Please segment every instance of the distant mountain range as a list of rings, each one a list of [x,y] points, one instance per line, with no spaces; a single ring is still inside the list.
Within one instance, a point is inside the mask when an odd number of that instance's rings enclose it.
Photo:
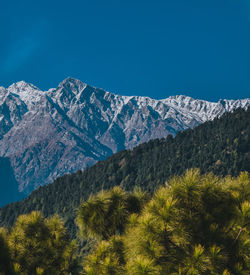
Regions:
[[[51,182],[59,176],[82,169],[95,163],[118,151],[128,148],[130,149],[141,143],[151,139],[165,137],[170,134],[174,136],[181,130],[194,127],[204,122],[220,116],[227,111],[232,111],[240,107],[246,109],[250,104],[250,99],[236,100],[221,100],[217,103],[193,99],[187,96],[179,95],[160,100],[136,96],[123,96],[111,93],[88,85],[76,79],[67,78],[56,87],[47,91],[43,91],[31,84],[22,81],[14,84],[7,88],[0,87],[0,156],[10,161],[19,190],[27,194],[39,186]],[[6,184],[1,181],[1,185]]]
[[[40,210],[47,217],[57,213],[63,218],[69,231],[70,235],[75,237],[76,229],[74,222],[79,204],[87,199],[91,194],[95,194],[101,190],[107,190],[115,186],[121,186],[126,190],[132,190],[136,187],[152,193],[172,177],[176,175],[182,175],[187,169],[194,168],[199,168],[202,174],[212,172],[219,176],[223,176],[227,175],[236,176],[243,171],[250,172],[250,107],[246,111],[239,109],[231,113],[227,112],[221,118],[206,122],[194,128],[179,132],[174,139],[170,134],[166,139],[156,139],[139,145],[132,150],[123,150],[88,168],[83,172],[79,170],[75,173],[57,178],[52,184],[48,184],[40,187],[34,191],[25,199],[19,202],[9,204],[0,209],[0,226],[12,226],[17,217],[22,214],[29,213],[34,210]]]

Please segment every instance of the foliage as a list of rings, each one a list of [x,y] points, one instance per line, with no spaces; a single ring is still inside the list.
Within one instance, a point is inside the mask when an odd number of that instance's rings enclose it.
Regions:
[[[80,205],[78,212],[77,220],[77,224],[80,229],[81,236],[86,236],[90,238],[99,238],[104,240],[108,240],[112,236],[116,234],[122,234],[126,225],[128,217],[133,213],[139,213],[142,209],[149,196],[145,193],[139,190],[135,190],[134,192],[125,192],[121,187],[115,187],[109,191],[102,191],[93,197],[93,195],[85,202]]]
[[[14,271],[12,263],[11,264],[10,253],[9,248],[7,242],[7,236],[6,238],[7,233],[5,229],[4,228],[0,228],[0,275],[10,275],[14,274]]]
[[[211,173],[203,174],[197,169],[191,169],[186,171],[184,175],[174,177],[156,190],[151,198],[139,189],[129,192],[120,187],[115,187],[108,191],[102,191],[95,195],[91,195],[88,200],[80,205],[76,221],[83,239],[87,238],[92,240],[90,250],[84,256],[81,268],[79,264],[79,252],[76,240],[70,241],[68,237],[62,220],[56,215],[46,219],[41,212],[34,211],[29,214],[19,216],[11,230],[0,228],[0,275],[48,275],[53,274],[120,275],[124,274],[133,275],[149,274],[154,275],[205,275],[209,274],[214,275],[220,274],[227,275],[249,275],[250,265],[250,178],[247,172],[243,172],[237,177],[218,177]]]
[[[106,240],[100,240],[89,255],[85,256],[84,267],[85,274],[176,274],[215,274],[227,274],[242,275],[249,274],[250,266],[249,256],[250,248],[250,195],[250,179],[247,173],[242,173],[238,178],[220,178],[211,174],[201,175],[198,170],[188,170],[182,177],[175,177],[168,182],[166,186],[158,189],[151,200],[145,206],[141,213],[131,214],[125,225],[126,229],[122,235],[115,233]],[[100,219],[105,217],[99,214]],[[243,189],[247,193],[242,193]]]
[[[175,175],[181,175],[186,169],[198,167],[202,173],[212,172],[217,175],[228,175],[237,176],[242,171],[250,171],[250,108],[246,111],[239,109],[232,113],[226,113],[219,119],[205,123],[195,128],[181,132],[180,131],[174,139],[171,135],[164,139],[157,139],[140,145],[132,150],[122,151],[106,159],[87,169],[83,172],[79,171],[70,175],[66,175],[55,180],[53,184],[41,187],[36,190],[26,199],[19,202],[8,205],[0,209],[0,226],[12,226],[16,219],[20,214],[29,213],[34,210],[39,210],[47,217],[57,213],[66,220],[66,226],[72,238],[76,235],[76,228],[74,224],[77,210],[81,202],[85,201],[91,194],[95,194],[103,190],[107,190],[115,186],[121,186],[126,190],[133,190],[136,185],[151,194],[168,179]]]
[[[24,274],[28,275],[39,274],[68,274],[77,270],[77,259],[76,255],[77,249],[75,241],[70,242],[63,223],[61,219],[56,215],[46,220],[40,212],[34,211],[27,215],[23,215],[19,216],[14,225],[5,235],[5,241],[10,253],[9,261],[11,261],[16,274]]]
[[[103,240],[99,242],[94,252],[89,255],[85,258],[83,263],[84,269],[84,274],[93,275],[98,274],[102,275],[109,274],[122,274],[125,272],[124,263],[125,265],[124,250],[124,246],[123,239],[118,236],[113,236],[107,241]]]

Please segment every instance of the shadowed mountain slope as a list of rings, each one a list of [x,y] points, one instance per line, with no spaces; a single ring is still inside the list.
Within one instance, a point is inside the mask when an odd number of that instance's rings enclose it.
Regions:
[[[103,189],[108,189],[116,185],[121,185],[127,190],[132,190],[136,185],[152,193],[157,188],[172,176],[182,174],[186,169],[196,167],[200,169],[203,174],[211,171],[218,175],[228,175],[237,176],[241,171],[250,171],[250,108],[246,111],[239,109],[232,113],[226,113],[219,119],[207,122],[191,130],[191,129],[178,133],[175,138],[169,136],[165,139],[158,139],[142,144],[131,150],[126,150],[119,152],[87,169],[83,172],[79,171],[75,173],[58,178],[51,184],[41,187],[36,190],[27,198],[20,202],[10,204],[0,209],[0,225],[8,226],[12,225],[14,221],[20,214],[27,213],[33,210],[41,210],[45,216],[49,216],[55,213],[59,213],[65,220],[70,233],[74,235],[76,231],[74,220],[77,208],[81,202],[88,198],[90,194],[93,194]]]
[[[31,84],[22,81],[15,83],[7,88],[0,87],[0,157],[9,157],[20,191],[27,195],[39,186],[51,182],[58,177],[90,166],[98,161],[106,158],[116,152],[126,149],[130,149],[142,143],[153,139],[165,137],[169,134],[175,135],[180,131],[194,127],[204,122],[220,116],[225,112],[232,111],[238,107],[247,108],[250,104],[250,99],[234,100],[221,100],[217,102],[211,102],[193,99],[187,96],[179,95],[160,100],[136,96],[123,96],[108,92],[88,85],[76,79],[68,78],[59,84],[58,88],[43,91]]]
[[[15,178],[14,172],[11,166],[10,160],[7,158],[0,158],[0,183],[1,181],[0,188],[0,194],[2,194],[2,196],[0,196],[0,207],[4,206],[6,204],[10,201],[14,201],[21,200],[22,198],[21,193],[18,192],[18,184]]]

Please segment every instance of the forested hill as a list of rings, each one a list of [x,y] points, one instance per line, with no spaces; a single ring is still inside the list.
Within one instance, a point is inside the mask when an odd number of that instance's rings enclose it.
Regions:
[[[175,138],[169,136],[165,139],[157,139],[140,145],[132,150],[122,151],[102,161],[87,169],[83,172],[79,171],[70,175],[66,175],[57,179],[51,184],[41,187],[33,192],[28,198],[20,202],[10,204],[0,209],[0,226],[10,226],[19,215],[24,213],[28,213],[33,210],[40,210],[47,216],[58,213],[65,218],[66,224],[71,234],[75,233],[74,221],[77,208],[80,202],[88,198],[91,193],[95,193],[103,189],[107,189],[117,185],[121,185],[127,190],[132,190],[135,186],[139,186],[143,189],[151,192],[166,181],[170,176],[182,174],[187,168],[195,167],[200,168],[201,173],[212,171],[218,175],[225,175],[230,174],[234,176],[238,175],[240,171],[246,171],[250,172],[250,108],[246,111],[239,109],[232,113],[226,113],[219,119],[204,123],[192,130],[187,130],[183,132],[179,132]]]

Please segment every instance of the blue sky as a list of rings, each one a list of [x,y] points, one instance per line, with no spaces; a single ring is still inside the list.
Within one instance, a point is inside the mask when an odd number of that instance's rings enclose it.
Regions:
[[[0,86],[8,86],[14,82],[24,80],[33,84],[44,90],[55,87],[67,76],[72,76],[94,86],[100,87],[113,92],[126,95],[141,95],[156,98],[165,98],[171,95],[184,94],[197,98],[216,101],[222,98],[232,99],[250,97],[250,0],[119,0],[45,1],[10,0],[1,2],[0,21]]]

